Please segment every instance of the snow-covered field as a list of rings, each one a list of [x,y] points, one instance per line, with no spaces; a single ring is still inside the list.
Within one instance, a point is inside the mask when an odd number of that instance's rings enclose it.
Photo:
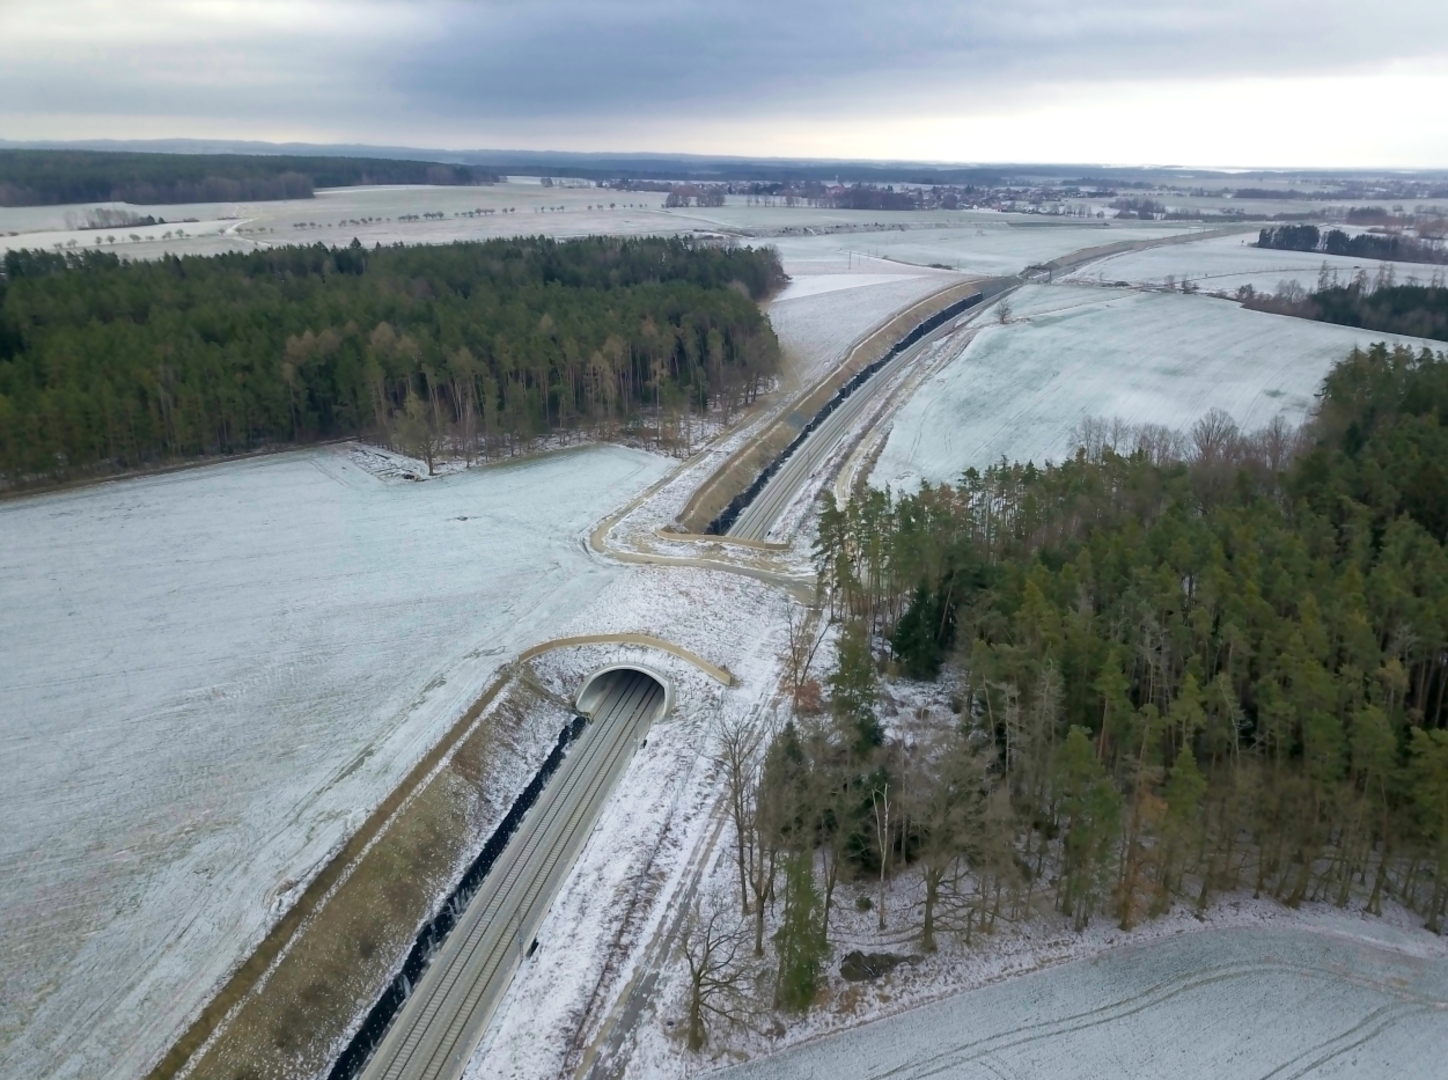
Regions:
[[[1425,284],[1444,267],[1406,263],[1386,264],[1378,260],[1323,255],[1316,253],[1255,248],[1256,234],[1247,233],[1179,245],[1170,245],[1127,252],[1096,261],[1066,279],[1091,283],[1125,281],[1135,285],[1164,285],[1170,277],[1177,283],[1189,281],[1204,291],[1233,293],[1243,285],[1250,284],[1258,291],[1274,292],[1282,281],[1295,281],[1309,291],[1315,288],[1321,268],[1325,265],[1346,285],[1362,269],[1373,279],[1383,265],[1391,265],[1400,284],[1414,277]]]
[[[900,273],[811,273],[809,265],[785,259],[785,266],[794,280],[766,309],[789,363],[789,374],[798,386],[813,384],[840,361],[852,343],[900,310],[937,291],[963,280],[959,276],[939,271],[911,271],[902,267]]]
[[[433,243],[525,235],[644,235],[708,232],[770,235],[783,231],[868,228],[961,222],[961,214],[837,211],[798,207],[748,206],[743,196],[731,196],[726,207],[664,209],[662,193],[539,185],[535,178],[530,182],[510,182],[481,187],[397,186],[359,187],[319,190],[314,198],[258,202],[143,206],[111,203],[51,207],[0,208],[0,252],[13,248],[95,247],[99,237],[102,248],[135,258],[153,258],[165,253],[209,253],[291,243],[348,244],[355,237],[364,244]],[[97,230],[71,228],[66,218],[95,206],[164,218],[167,225],[142,227],[122,226]],[[184,229],[188,237],[177,239],[175,229]]]
[[[940,264],[966,273],[986,275],[1016,275],[1026,267],[1085,249],[1128,241],[1154,241],[1203,231],[1201,226],[1188,223],[1132,222],[1086,225],[1041,224],[1026,217],[980,212],[941,226],[925,227],[925,218],[910,222],[911,228],[855,234],[780,237],[772,240],[787,263],[831,259],[842,263],[850,252],[856,266],[872,261],[888,266],[890,261],[921,266]]]
[[[1398,934],[1381,943],[1358,933],[1346,915],[1327,933],[1282,926],[1208,930],[1117,950],[970,991],[718,1074],[736,1080],[830,1077],[834,1080],[980,1076],[1090,1080],[1109,1078],[1335,1077],[1387,1080],[1441,1076],[1448,1037],[1448,958],[1424,953],[1417,941]]]
[[[1152,423],[1183,430],[1213,407],[1226,410],[1245,431],[1258,427],[1280,413],[1296,424],[1305,416],[1322,378],[1352,347],[1387,338],[1419,346],[1423,341],[1245,310],[1235,303],[1203,296],[1045,285],[1024,287],[1012,296],[1013,324],[984,326],[959,357],[950,362],[901,407],[869,482],[911,492],[921,481],[952,482],[968,467],[982,468],[1000,460],[1060,461],[1072,451],[1070,432],[1085,417],[1119,418],[1131,424]]]
[[[669,459],[620,448],[591,448],[414,483],[379,477],[368,452],[341,447],[290,453],[0,503],[0,633],[5,643],[0,685],[0,1076],[31,1077],[135,1076],[159,1053],[328,856],[476,698],[501,663],[527,645],[552,636],[627,570],[587,555],[581,536],[595,520],[667,471]]]
[[[434,243],[526,235],[660,235],[718,232],[778,244],[787,262],[837,262],[847,266],[871,255],[887,263],[875,272],[892,272],[887,260],[922,266],[937,262],[969,273],[1014,274],[1027,265],[1100,244],[1187,234],[1202,228],[1188,223],[1128,222],[1074,226],[1030,216],[980,211],[857,211],[748,205],[744,196],[729,196],[725,207],[664,209],[661,193],[616,191],[599,188],[543,187],[536,180],[479,187],[389,186],[321,190],[311,199],[260,202],[141,206],[93,202],[76,206],[0,208],[0,253],[13,248],[97,248],[134,258],[252,250],[257,246],[299,243],[349,244],[354,237],[364,244]],[[165,225],[88,230],[72,228],[66,219],[94,206],[165,218]]]
[[[342,247],[355,237],[364,244],[433,243],[523,235],[668,234],[709,227],[709,223],[662,209],[663,196],[653,193],[616,192],[592,188],[545,188],[535,183],[507,183],[482,187],[393,186],[320,190],[315,198],[248,203],[142,206],[105,203],[70,207],[0,208],[0,253],[11,248],[52,248],[74,241],[79,248],[101,247],[127,257],[154,258],[166,253],[195,254],[251,250],[258,246],[319,242]],[[80,230],[67,228],[65,214],[100,205],[165,218],[167,225]],[[177,227],[187,232],[185,240],[174,237]]]

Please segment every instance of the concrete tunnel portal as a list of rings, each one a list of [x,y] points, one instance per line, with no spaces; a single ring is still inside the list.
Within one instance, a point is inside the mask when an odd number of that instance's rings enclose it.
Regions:
[[[621,724],[636,728],[642,737],[653,723],[665,716],[673,705],[674,691],[669,679],[639,664],[620,663],[606,666],[594,672],[584,680],[576,700],[576,709],[594,723],[611,726]]]
[[[637,749],[645,743],[651,725],[667,715],[675,693],[668,678],[639,664],[617,663],[600,668],[584,679],[573,707],[589,723],[570,722],[549,760],[508,814],[514,820],[497,851],[486,847],[473,867],[482,867],[470,893],[455,892],[448,902],[466,894],[460,913],[433,938],[430,923],[413,947],[428,957],[410,974],[400,973],[403,988],[394,999],[385,995],[373,1012],[381,1018],[365,1036],[359,1034],[329,1076],[361,1076],[363,1080],[455,1080],[477,1047],[522,958],[534,955],[543,920]]]

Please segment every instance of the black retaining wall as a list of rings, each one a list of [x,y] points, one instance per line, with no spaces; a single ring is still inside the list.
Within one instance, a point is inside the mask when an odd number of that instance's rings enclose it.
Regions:
[[[985,297],[984,293],[978,292],[952,304],[921,322],[879,359],[862,369],[843,386],[800,431],[795,438],[756,478],[746,490],[735,497],[705,529],[706,534],[725,535],[741,514],[753,501],[782,466],[817,427],[850,395],[891,360],[947,321],[981,302]]]
[[[485,843],[481,851],[467,869],[436,915],[421,928],[401,970],[388,985],[328,1074],[328,1080],[352,1080],[360,1073],[432,959],[481,885],[527,812],[533,806],[548,780],[561,764],[569,746],[583,731],[588,721],[580,714],[562,729],[550,754]]]

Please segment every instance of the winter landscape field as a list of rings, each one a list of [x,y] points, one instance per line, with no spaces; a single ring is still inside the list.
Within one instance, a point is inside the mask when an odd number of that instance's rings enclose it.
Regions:
[[[874,486],[904,492],[1004,460],[1060,461],[1089,416],[1184,429],[1215,408],[1249,431],[1277,417],[1301,423],[1326,372],[1357,344],[1422,341],[1256,312],[1204,293],[1295,280],[1310,289],[1324,263],[1343,278],[1384,264],[1251,247],[1255,234],[1178,221],[1102,218],[971,210],[855,211],[728,196],[723,206],[663,206],[664,195],[516,178],[486,187],[362,187],[319,191],[314,200],[143,207],[169,224],[79,230],[72,206],[0,208],[0,248],[105,249],[133,258],[255,250],[286,244],[435,244],[513,236],[702,236],[697,253],[732,244],[775,247],[789,281],[758,298],[783,352],[752,412],[693,417],[711,442],[686,462],[606,443],[420,477],[421,464],[358,440],[0,501],[0,632],[8,642],[0,695],[0,1075],[70,1079],[144,1075],[335,854],[523,650],[548,639],[575,638],[529,661],[524,677],[539,702],[525,761],[457,781],[479,790],[527,781],[587,674],[620,663],[647,667],[669,681],[675,705],[635,747],[589,841],[560,886],[483,1039],[457,1067],[468,1080],[572,1075],[607,1053],[609,1076],[661,1080],[731,1067],[738,1078],[987,1075],[1031,1077],[1429,1076],[1448,1029],[1448,958],[1414,913],[1390,901],[1388,920],[1227,896],[1198,916],[1177,902],[1127,936],[1102,912],[1077,929],[1047,905],[989,941],[953,933],[940,952],[921,956],[904,824],[888,933],[872,911],[873,883],[845,870],[815,1002],[791,1014],[770,997],[783,916],[770,893],[767,946],[749,977],[769,1020],[724,1032],[706,1052],[685,1050],[679,1021],[687,976],[678,936],[712,896],[737,909],[720,738],[726,724],[754,726],[765,748],[793,707],[812,724],[831,722],[843,630],[822,617],[812,707],[785,683],[814,582],[815,498],[842,460],[858,458]],[[990,308],[938,336],[797,492],[772,544],[748,550],[674,529],[693,492],[843,360],[852,345],[935,292],[1124,243],[1135,248],[1010,292],[1002,319]],[[959,668],[934,683],[902,677],[884,625],[865,638],[882,745],[909,746],[926,718],[963,730]],[[402,959],[385,952],[356,965],[368,989],[336,1007],[346,1022],[275,1074],[284,1080],[318,1079]],[[864,988],[836,975],[848,948],[899,950],[906,966]],[[460,846],[480,846],[514,791],[491,796]],[[267,1027],[224,1021],[216,1060]],[[408,404],[441,385],[427,368],[407,375]],[[377,438],[410,438],[406,408]],[[1266,210],[1301,212],[1312,202],[1267,199]],[[1402,264],[1398,279],[1427,279],[1430,269]],[[1189,279],[1200,295],[1161,287]]]
[[[727,196],[725,206],[665,208],[661,194],[579,186],[541,186],[536,177],[479,187],[382,186],[320,190],[314,198],[250,203],[217,203],[147,206],[97,203],[95,207],[165,218],[166,224],[77,229],[68,221],[92,206],[0,207],[0,250],[102,248],[133,258],[154,258],[164,254],[211,254],[292,243],[350,244],[434,243],[516,236],[720,234],[776,244],[786,262],[849,261],[871,257],[924,267],[934,263],[973,274],[1014,274],[1026,266],[1092,246],[1191,235],[1203,226],[1168,222],[1044,222],[1037,216],[981,210],[915,212],[882,210],[863,213],[805,206],[757,205],[738,195]]]
[[[792,361],[791,377],[798,385],[808,385],[827,373],[843,356],[853,342],[904,308],[963,279],[957,275],[933,270],[922,271],[874,260],[865,263],[865,272],[816,271],[817,261],[789,258],[784,262],[793,279],[769,305],[769,316],[787,357]]]
[[[286,907],[299,887],[476,698],[502,663],[575,617],[623,570],[587,557],[579,537],[597,518],[666,472],[668,459],[622,448],[592,448],[410,483],[384,455],[343,445],[9,501],[0,506],[0,631],[9,645],[0,678],[0,969],[0,1072],[8,1077],[138,1075]]]
[[[1362,271],[1371,278],[1390,269],[1400,283],[1415,280],[1426,283],[1440,267],[1255,247],[1256,233],[1249,233],[1211,238],[1185,245],[1154,247],[1108,256],[1070,274],[1066,280],[1108,284],[1123,280],[1133,285],[1164,286],[1169,279],[1177,284],[1188,282],[1204,292],[1235,293],[1242,285],[1251,285],[1257,292],[1274,292],[1282,282],[1294,281],[1308,292],[1314,289],[1323,268],[1347,285]]]
[[[973,211],[961,212],[944,221],[912,220],[907,228],[873,230],[855,235],[784,236],[773,240],[786,261],[840,257],[851,252],[854,259],[880,259],[922,266],[938,265],[977,275],[1016,275],[1028,267],[1086,249],[1119,243],[1158,242],[1175,238],[1188,238],[1204,229],[1189,222],[1089,221],[1047,221],[1029,216]]]
[[[544,187],[534,181],[478,187],[386,186],[321,190],[314,198],[262,202],[147,206],[95,205],[164,218],[167,224],[93,229],[68,228],[66,214],[85,210],[77,207],[0,207],[0,253],[11,248],[102,247],[130,257],[153,258],[165,254],[208,254],[295,243],[317,243],[344,247],[355,238],[364,244],[434,243],[517,235],[666,234],[708,225],[662,211],[662,197],[649,193],[612,192],[593,188]]]
[[[968,467],[983,468],[999,461],[1059,461],[1073,450],[1070,433],[1087,416],[1185,429],[1214,407],[1228,412],[1243,430],[1255,429],[1280,414],[1296,426],[1305,417],[1325,373],[1352,349],[1385,338],[1383,334],[1245,310],[1235,303],[1210,297],[1068,286],[1027,285],[1011,296],[1012,320],[1007,326],[987,322],[966,348],[902,406],[869,480],[874,486],[913,491],[920,482],[952,482]]]
[[[1025,974],[901,1013],[717,1075],[734,1080],[897,1077],[982,1076],[1068,1080],[1153,1077],[1210,1080],[1221,1077],[1428,1077],[1438,1074],[1448,1026],[1448,958],[1423,952],[1410,935],[1388,935],[1387,941],[1353,935],[1342,933],[1263,927],[1207,930],[1106,952],[1099,956]]]

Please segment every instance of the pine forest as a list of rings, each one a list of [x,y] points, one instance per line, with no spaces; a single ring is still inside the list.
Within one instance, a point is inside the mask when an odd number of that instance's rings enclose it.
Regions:
[[[780,1005],[808,1003],[825,956],[837,881],[878,882],[879,927],[885,928],[891,883],[909,876],[911,902],[889,913],[892,928],[911,922],[928,952],[947,931],[965,939],[1053,908],[1079,928],[1098,918],[1129,927],[1180,905],[1202,910],[1223,893],[1245,890],[1295,906],[1311,899],[1378,913],[1389,898],[1441,931],[1448,905],[1448,355],[1377,346],[1343,360],[1326,379],[1315,418],[1300,432],[1281,422],[1249,434],[1215,411],[1186,432],[1089,421],[1075,457],[1057,465],[1002,464],[903,497],[869,489],[841,508],[827,495],[816,547],[820,607],[792,621],[785,671],[794,702],[772,741],[752,745],[744,728],[725,737],[721,763],[730,781],[738,904],[754,917],[753,946],[762,955],[766,905],[783,902],[778,941]],[[922,734],[881,720],[881,686],[933,680],[949,693],[948,722]],[[815,680],[810,661],[833,624],[835,661]]]
[[[287,247],[242,254],[125,263],[108,253],[8,252],[0,279],[0,485],[9,486],[98,474],[183,459],[352,435],[369,435],[428,461],[446,452],[471,459],[511,453],[548,434],[607,435],[644,427],[662,442],[693,414],[731,415],[761,392],[779,367],[779,345],[757,302],[785,280],[771,249],[736,249],[684,239],[585,239],[562,242],[538,238],[406,248]]]

